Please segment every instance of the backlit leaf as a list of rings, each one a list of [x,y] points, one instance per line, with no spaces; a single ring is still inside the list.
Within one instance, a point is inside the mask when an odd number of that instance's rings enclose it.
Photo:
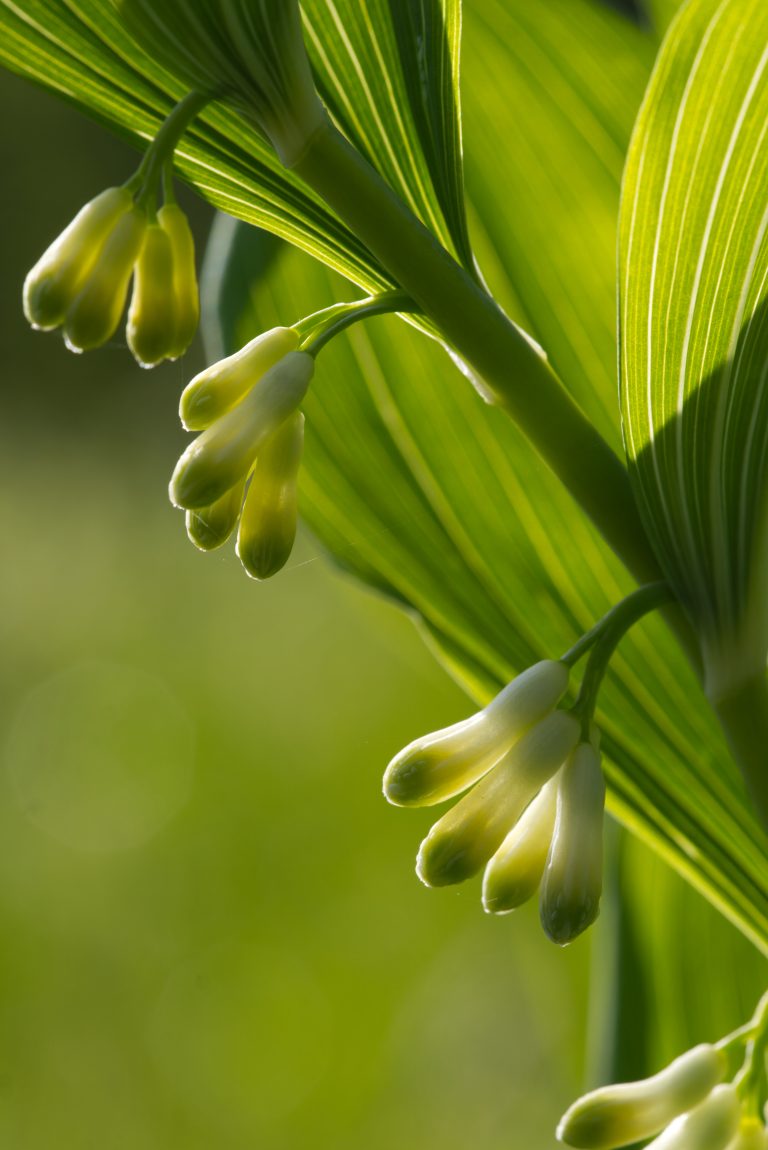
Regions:
[[[700,630],[709,679],[713,684],[764,666],[768,637],[766,611],[766,468],[768,464],[768,321],[765,316],[768,282],[768,7],[760,0],[698,0],[687,5],[670,31],[651,81],[630,150],[621,212],[621,396],[631,470],[647,526],[663,567]]]
[[[459,0],[421,0],[407,8],[381,0],[307,0],[303,7],[310,50],[320,86],[340,120],[376,166],[450,249],[470,264],[463,204],[458,98]],[[0,63],[62,95],[139,144],[149,140],[187,87],[147,55],[121,24],[117,0],[0,0]],[[178,171],[215,206],[294,242],[369,289],[390,284],[389,276],[358,241],[296,176],[284,169],[260,134],[231,109],[217,102],[205,110],[188,130],[176,154]],[[421,32],[418,42],[408,35],[411,22]]]
[[[309,524],[341,566],[413,612],[428,638],[478,702],[483,702],[512,676],[539,658],[558,656],[632,584],[584,516],[504,414],[482,402],[438,347],[395,319],[381,318],[352,329],[320,354],[316,379],[306,403],[306,452],[300,507]],[[768,944],[767,846],[694,674],[660,619],[644,621],[622,645],[600,699],[611,810],[666,857],[762,947]],[[261,238],[243,226],[221,221],[210,254],[219,270],[226,260],[238,280],[247,266],[256,272],[248,304],[215,318],[214,354],[238,345],[260,331],[345,295],[344,283],[307,257],[287,249],[265,277],[258,274]],[[414,851],[420,830],[414,825]]]

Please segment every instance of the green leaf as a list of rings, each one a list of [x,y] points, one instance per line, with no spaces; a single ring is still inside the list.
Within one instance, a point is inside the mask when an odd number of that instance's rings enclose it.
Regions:
[[[458,258],[471,266],[463,202],[458,96],[459,0],[421,0],[407,7],[381,0],[307,0],[303,7],[310,50],[320,86],[340,120],[383,175]],[[139,144],[151,139],[175,102],[185,93],[185,86],[150,57],[121,24],[116,0],[0,0],[0,63],[54,91]],[[203,112],[186,134],[176,154],[178,171],[211,203],[237,217],[266,228],[300,246],[370,290],[390,284],[390,278],[367,250],[291,172],[283,168],[261,135],[233,110],[217,102]],[[420,32],[418,42],[408,35],[410,23]]]
[[[310,525],[347,569],[410,608],[434,646],[479,701],[536,658],[558,654],[631,586],[626,575],[569,498],[501,413],[485,406],[434,345],[391,320],[376,320],[324,350],[307,408],[307,458],[301,505]],[[512,4],[486,3],[467,24],[465,103],[473,232],[483,268],[506,306],[542,340],[584,407],[617,442],[619,435],[611,364],[616,351],[613,318],[614,244],[622,155],[653,56],[653,43],[636,28],[596,6],[570,1],[548,5],[546,23],[519,0]],[[683,656],[659,620],[649,620],[624,642],[601,703],[612,808],[632,829],[648,840],[760,946],[768,944],[767,848],[711,713]],[[235,345],[261,329],[347,294],[342,283],[296,253],[286,253],[279,273],[255,279],[249,305],[239,314],[227,313],[224,330]],[[218,233],[218,261],[228,246],[233,276],[257,260],[260,239],[224,224]],[[505,93],[483,80],[485,69],[505,76]],[[526,118],[509,115],[509,107],[526,107]]]
[[[461,7],[459,0],[421,0],[404,4],[398,0],[315,0],[303,4],[305,33],[323,99],[348,138],[466,267],[473,267],[464,209],[459,86]]]
[[[642,844],[625,836],[621,861],[623,905],[632,937],[636,963],[644,985],[644,998],[654,1023],[649,1032],[647,1072],[653,1072],[696,1043],[716,1041],[749,1020],[765,987],[765,960],[658,858],[654,858]]]
[[[621,440],[616,395],[615,245],[618,192],[628,140],[653,62],[655,45],[650,36],[624,17],[586,0],[551,0],[545,5],[532,5],[521,0],[486,0],[465,17],[464,84],[467,184],[476,254],[493,292],[512,317],[537,338],[560,376],[604,437],[620,452]],[[505,77],[503,86],[488,81],[486,75]]]
[[[592,986],[600,992],[591,998],[588,1079],[584,1084],[589,1089],[608,1083],[632,1081],[652,1075],[689,1048],[701,1042],[715,1042],[744,1024],[752,1015],[765,986],[765,958],[645,844],[614,826],[608,836],[606,879],[602,914],[592,954]]]
[[[768,9],[762,0],[701,0],[686,7],[665,42],[642,108],[629,154],[621,212],[621,396],[632,477],[658,558],[699,630],[711,683],[764,667],[768,638],[766,611],[766,469],[768,462],[767,376],[768,213],[765,192],[768,173]]]
[[[302,477],[301,512],[340,565],[414,613],[430,641],[478,701],[484,701],[514,674],[541,657],[557,656],[631,586],[621,566],[513,425],[497,410],[484,404],[437,345],[392,318],[379,318],[330,343],[318,359],[317,377],[306,403],[306,461]],[[760,946],[768,948],[768,893],[765,842],[693,673],[660,619],[649,619],[624,640],[603,693],[599,721],[604,734],[611,809],[686,875]],[[224,219],[217,226],[210,257],[217,272],[241,283],[245,267],[255,271],[249,299],[214,316],[215,336],[230,351],[257,332],[345,295],[344,282],[315,262],[288,248],[266,276],[259,275],[263,237]]]
[[[647,0],[646,6],[654,26],[660,33],[664,33],[669,26],[679,10],[681,6],[682,0]]]

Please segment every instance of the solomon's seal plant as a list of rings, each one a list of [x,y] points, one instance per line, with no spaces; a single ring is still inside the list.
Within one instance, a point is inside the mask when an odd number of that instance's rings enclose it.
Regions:
[[[174,469],[169,492],[197,549],[213,551],[237,531],[236,551],[248,575],[265,580],[286,565],[293,547],[299,502],[315,530],[355,573],[415,612],[440,654],[481,705],[475,714],[405,746],[385,770],[384,795],[395,806],[418,808],[455,800],[429,830],[418,853],[417,874],[428,887],[449,886],[481,873],[484,910],[502,917],[538,894],[542,929],[556,944],[570,944],[597,919],[604,882],[604,806],[654,846],[762,950],[768,953],[768,692],[765,679],[768,644],[768,211],[768,9],[762,0],[686,0],[659,48],[648,28],[668,5],[656,3],[639,24],[590,0],[569,5],[481,0],[468,16],[473,58],[495,60],[499,79],[473,107],[487,146],[475,152],[473,230],[465,210],[459,76],[460,0],[404,0],[403,4],[224,0],[112,0],[87,23],[73,4],[0,2],[0,55],[11,67],[57,89],[62,49],[77,60],[83,77],[68,94],[147,146],[136,174],[88,203],[28,274],[24,310],[35,328],[60,329],[72,350],[95,348],[114,337],[134,277],[126,340],[144,367],[184,355],[198,323],[193,239],[172,192],[175,170],[219,207],[302,248],[305,258],[295,271],[267,270],[274,305],[267,319],[251,301],[259,238],[241,225],[213,239],[208,262],[221,309],[209,322],[218,351],[181,395],[181,423],[195,435]],[[764,1144],[766,1013],[761,1007],[752,1022],[714,1046],[698,1045],[650,1079],[591,1092],[567,1112],[558,1134],[570,1146],[608,1150],[654,1136],[658,1150],[740,1150]],[[614,400],[613,239],[618,218],[619,413]],[[340,289],[307,254],[354,282],[363,294],[339,303]],[[49,40],[41,11],[61,18],[70,48]],[[113,70],[128,86],[128,103],[115,101],[106,80]],[[601,66],[572,68],[578,46]],[[549,304],[548,289],[560,284],[562,307]],[[550,138],[566,158],[547,158]]]

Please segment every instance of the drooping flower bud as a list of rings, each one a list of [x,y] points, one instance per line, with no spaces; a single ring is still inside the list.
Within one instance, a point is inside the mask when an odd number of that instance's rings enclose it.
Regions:
[[[135,268],[134,284],[126,331],[128,345],[139,364],[144,367],[154,366],[167,358],[174,358],[176,319],[174,284],[173,252],[168,233],[156,223],[147,227],[145,240]]]
[[[230,102],[269,139],[285,165],[290,166],[299,159],[310,137],[327,118],[316,91],[304,43],[298,0],[261,0],[256,5],[248,0],[206,0],[206,4],[190,4],[188,0],[164,0],[160,6],[153,0],[118,0],[121,19],[145,50],[188,88],[212,93]]]
[[[261,448],[242,510],[237,541],[237,553],[247,573],[256,580],[265,580],[278,572],[287,562],[294,544],[297,526],[297,484],[303,449],[304,417],[299,411],[283,423]]]
[[[145,212],[133,207],[120,215],[103,244],[78,293],[67,310],[64,326],[65,341],[71,350],[81,351],[100,346],[113,336],[124,310],[129,282],[144,241],[147,223]]]
[[[192,510],[210,507],[247,474],[262,446],[277,429],[298,407],[305,395],[314,370],[314,358],[305,352],[291,352],[270,369],[244,399],[199,435],[181,456],[172,477],[169,490],[171,501],[177,506]]]
[[[568,683],[568,669],[562,662],[546,660],[536,664],[519,675],[498,694],[486,708],[468,719],[418,739],[406,746],[390,763],[384,775],[383,790],[389,802],[402,806],[432,805],[458,794],[483,776],[509,749],[521,735],[554,708],[565,691]]]
[[[708,1096],[695,1108],[677,1118],[652,1142],[647,1145],[646,1150],[725,1150],[738,1129],[740,1114],[740,1102],[736,1087],[731,1084],[716,1086]]]
[[[539,886],[547,859],[554,827],[560,771],[539,792],[488,863],[484,874],[482,899],[485,912],[496,914],[506,914],[518,908],[531,898]]]
[[[186,215],[176,203],[166,203],[157,213],[157,222],[169,238],[172,254],[174,311],[175,317],[174,334],[168,357],[174,359],[184,354],[190,345],[198,327],[199,319],[199,295],[195,264],[194,240]]]
[[[461,882],[475,874],[493,855],[534,796],[564,762],[578,740],[579,722],[574,716],[557,710],[531,728],[484,777],[480,782],[434,825],[421,845],[417,860],[417,875],[427,886],[440,886]]]
[[[264,374],[298,346],[300,335],[292,328],[277,327],[258,336],[237,352],[205,369],[192,379],[182,393],[179,412],[183,426],[189,431],[204,430],[237,404],[257,384]]]
[[[186,512],[186,530],[190,541],[201,551],[212,551],[223,545],[231,535],[237,523],[241,511],[246,481],[244,477],[240,482],[236,484],[217,501],[209,507]]]
[[[556,823],[540,891],[540,913],[542,925],[549,938],[560,945],[567,945],[586,929],[598,916],[602,889],[603,829],[605,786],[598,752],[590,743],[580,743],[565,765],[558,790]]]
[[[126,189],[117,187],[105,190],[84,206],[69,225],[45,252],[27,275],[23,291],[23,302],[26,318],[33,327],[43,330],[50,330],[62,325],[68,310],[96,261],[104,242],[122,216],[132,207],[132,196]]]
[[[637,1082],[607,1086],[594,1091],[577,1100],[563,1116],[556,1134],[560,1141],[579,1150],[614,1150],[651,1137],[670,1124],[675,1118],[697,1107],[724,1078],[728,1067],[727,1055],[712,1045],[702,1044],[686,1052],[654,1076]]]

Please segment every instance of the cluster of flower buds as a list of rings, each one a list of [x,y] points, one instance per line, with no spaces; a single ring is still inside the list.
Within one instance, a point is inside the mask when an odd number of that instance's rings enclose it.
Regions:
[[[23,287],[24,312],[33,327],[43,330],[62,328],[67,347],[77,352],[101,346],[113,337],[124,311],[131,277],[135,277],[127,325],[127,342],[139,363],[148,367],[179,356],[186,350],[197,328],[199,311],[193,240],[186,217],[176,203],[166,203],[152,220],[127,186],[108,189],[86,204],[30,271]]]
[[[181,396],[180,417],[186,430],[202,432],[183,453],[174,471],[169,490],[173,504],[186,510],[187,535],[199,549],[209,551],[224,544],[239,522],[236,551],[249,576],[265,580],[283,567],[291,552],[297,525],[297,483],[302,454],[304,420],[299,408],[314,372],[314,356],[298,350],[299,334],[295,329],[278,327],[257,337],[235,354],[206,369],[191,381]]]
[[[768,1139],[764,1125],[753,1108],[745,1105],[737,1083],[726,1082],[730,1061],[725,1047],[702,1044],[685,1053],[656,1075],[643,1081],[600,1088],[578,1100],[563,1117],[556,1134],[561,1142],[581,1150],[615,1150],[652,1137],[647,1150],[766,1150]]]
[[[565,946],[597,918],[602,885],[602,830],[605,790],[597,746],[581,739],[581,723],[575,714],[555,708],[567,689],[569,670],[563,662],[547,660],[534,665],[510,683],[483,710],[464,721],[412,742],[391,761],[384,776],[384,795],[397,806],[429,806],[473,788],[433,826],[418,852],[417,873],[426,886],[442,886],[464,881],[484,867],[483,902],[488,913],[505,914],[525,903],[539,887],[542,927],[553,941]]]

